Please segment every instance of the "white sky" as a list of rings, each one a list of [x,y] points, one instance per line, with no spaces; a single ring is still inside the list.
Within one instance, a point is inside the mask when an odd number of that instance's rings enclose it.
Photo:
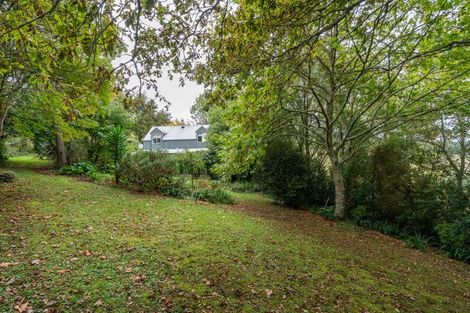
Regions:
[[[190,111],[191,106],[193,105],[195,100],[203,91],[203,86],[191,81],[186,80],[183,87],[179,86],[179,82],[177,78],[172,80],[164,76],[158,80],[158,88],[161,95],[167,99],[172,104],[168,106],[168,111],[170,112],[173,119],[179,119],[183,118],[185,121],[189,121],[191,116]],[[149,93],[148,96],[153,97],[153,93]],[[164,104],[159,104],[160,109]]]
[[[171,103],[168,107],[168,111],[171,113],[172,119],[183,119],[187,122],[189,122],[191,118],[190,108],[194,103],[195,99],[203,92],[203,86],[189,80],[185,80],[185,84],[183,87],[179,86],[179,81],[177,76],[171,81],[165,74],[162,78],[158,79],[158,87],[159,93]],[[140,85],[138,83],[137,77],[131,77],[128,86],[132,88],[132,87]],[[144,90],[148,98],[156,100],[154,94],[153,90]],[[166,103],[161,103],[157,101],[159,108],[160,109],[164,107]]]

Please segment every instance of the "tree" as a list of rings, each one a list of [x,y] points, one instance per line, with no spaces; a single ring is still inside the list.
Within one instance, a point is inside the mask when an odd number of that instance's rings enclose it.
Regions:
[[[417,139],[432,146],[437,151],[438,155],[441,155],[447,163],[455,178],[455,185],[460,193],[464,193],[464,181],[468,178],[469,164],[469,155],[470,141],[469,137],[470,121],[468,113],[468,108],[463,107],[459,110],[443,111],[433,115],[425,121],[424,125],[418,131]]]
[[[120,44],[112,8],[104,1],[34,1],[20,0],[0,3],[0,66],[0,139],[3,135],[4,123],[8,113],[21,97],[21,93],[26,89],[46,89],[50,87],[63,90],[65,94],[69,94],[75,85],[66,83],[75,74],[74,69],[83,72],[84,66],[94,74],[94,86],[98,86],[110,75],[110,69],[103,64],[102,57],[112,57]]]
[[[127,144],[127,140],[126,136],[125,131],[121,126],[114,126],[110,131],[107,136],[108,148],[112,158],[115,168],[115,183],[118,184],[120,179],[120,165],[123,158],[126,152]]]
[[[191,117],[197,125],[198,124],[208,124],[209,122],[209,116],[208,112],[209,108],[208,101],[208,96],[207,92],[202,94],[197,97],[194,103],[191,107]]]
[[[117,101],[121,101],[124,105],[125,109],[132,114],[133,125],[131,126],[131,130],[136,136],[140,143],[151,127],[159,125],[166,125],[170,123],[171,119],[171,114],[164,108],[159,109],[157,104],[154,99],[150,99],[144,94],[138,95],[123,96]]]
[[[212,49],[217,52],[206,68],[219,85],[231,84],[238,87],[239,96],[247,101],[249,105],[242,104],[240,100],[234,101],[231,121],[240,126],[231,128],[244,146],[259,146],[260,137],[272,135],[270,125],[279,110],[295,114],[309,126],[306,130],[311,141],[326,153],[335,183],[335,216],[345,217],[347,205],[343,174],[344,164],[366,144],[379,138],[381,134],[430,112],[438,111],[468,94],[468,81],[460,88],[464,91],[444,103],[433,103],[436,94],[443,93],[451,82],[465,77],[469,70],[461,48],[470,44],[461,31],[465,18],[464,2],[440,3],[421,1],[390,1],[380,2],[358,1],[329,3],[324,6],[315,2],[278,3],[270,6],[260,2],[243,3],[226,15],[223,24],[216,25]],[[459,70],[439,62],[441,56],[451,54],[456,58],[453,63],[461,66]],[[298,97],[304,98],[305,106],[295,105]]]

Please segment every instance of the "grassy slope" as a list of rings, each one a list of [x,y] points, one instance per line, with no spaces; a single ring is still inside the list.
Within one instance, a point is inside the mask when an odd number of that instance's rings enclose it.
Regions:
[[[312,214],[275,207],[260,196],[243,195],[237,206],[226,207],[140,194],[133,194],[123,190],[84,182],[65,177],[44,175],[23,169],[16,169],[19,179],[15,185],[0,185],[0,262],[20,262],[16,265],[0,267],[0,312],[11,312],[14,306],[28,301],[36,313],[50,307],[60,311],[167,312],[240,312],[315,312],[470,312],[470,269],[468,265],[447,259],[434,253],[424,253],[406,248],[402,242],[378,234],[328,222]],[[40,260],[39,264],[30,264],[34,260]],[[86,257],[86,249],[93,253]]]

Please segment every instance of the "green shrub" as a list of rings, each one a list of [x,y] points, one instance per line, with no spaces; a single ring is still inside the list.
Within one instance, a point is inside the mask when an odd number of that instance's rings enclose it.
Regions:
[[[237,181],[233,183],[232,183],[228,186],[232,191],[242,193],[248,193],[259,192],[260,190],[258,186],[255,182],[245,181]]]
[[[197,178],[202,175],[205,174],[206,170],[204,159],[204,152],[184,152],[176,155],[176,163],[177,169],[179,174],[186,175],[192,175],[193,178]]]
[[[60,168],[59,173],[62,175],[80,175],[89,176],[95,173],[96,169],[94,165],[90,163],[80,162],[82,163],[76,163],[72,165],[62,166],[64,167]]]
[[[309,210],[312,212],[318,214],[326,219],[334,221],[337,220],[336,216],[334,215],[334,211],[335,207],[333,206],[325,206],[323,207],[314,207]]]
[[[324,206],[328,198],[332,200],[332,184],[321,164],[309,161],[296,149],[287,143],[275,142],[269,146],[255,173],[257,183],[263,191],[270,195],[276,200],[286,205],[295,207],[316,205],[319,206]]]
[[[356,223],[358,223],[363,220],[370,218],[370,215],[366,207],[362,205],[360,205],[351,210],[351,216],[352,220]]]
[[[175,160],[168,154],[160,152],[152,152],[138,151],[134,153],[126,155],[121,162],[119,170],[119,174],[121,179],[124,184],[129,185],[141,191],[151,191],[164,192],[169,188],[174,185],[173,178],[176,172]]]
[[[6,151],[5,150],[6,154],[8,157],[20,156],[32,154],[34,153],[34,150],[33,143],[30,139],[21,137],[8,137],[4,140]]]
[[[0,166],[1,166],[5,165],[8,157],[7,156],[7,150],[6,145],[4,139],[3,140],[0,136]]]
[[[357,221],[357,225],[358,225],[365,228],[372,229],[387,235],[395,237],[402,237],[402,231],[399,225],[386,221],[376,220],[372,218],[364,218],[366,219],[361,219]]]
[[[409,247],[423,251],[427,250],[429,243],[430,238],[423,235],[419,233],[415,233],[414,236],[410,236],[406,238],[406,242]]]
[[[441,248],[446,251],[452,257],[466,262],[470,262],[470,216],[466,216],[460,220],[450,223],[441,224],[436,227],[436,230],[438,234],[439,241],[441,244]]]
[[[216,188],[208,188],[198,189],[193,192],[192,197],[197,200],[207,201],[212,203],[233,204],[234,200],[232,196],[226,191],[218,187],[214,187]]]
[[[180,177],[172,177],[170,181],[163,187],[161,191],[162,191],[164,195],[177,198],[185,198],[190,196],[191,194],[191,190],[185,184],[185,179]]]

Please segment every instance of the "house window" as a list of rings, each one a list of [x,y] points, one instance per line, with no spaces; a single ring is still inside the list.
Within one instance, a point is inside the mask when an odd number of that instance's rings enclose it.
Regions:
[[[162,137],[158,136],[153,138],[153,142],[154,144],[159,143],[161,142],[161,138]]]
[[[202,143],[203,141],[203,135],[202,134],[198,134],[197,137],[197,142]]]

